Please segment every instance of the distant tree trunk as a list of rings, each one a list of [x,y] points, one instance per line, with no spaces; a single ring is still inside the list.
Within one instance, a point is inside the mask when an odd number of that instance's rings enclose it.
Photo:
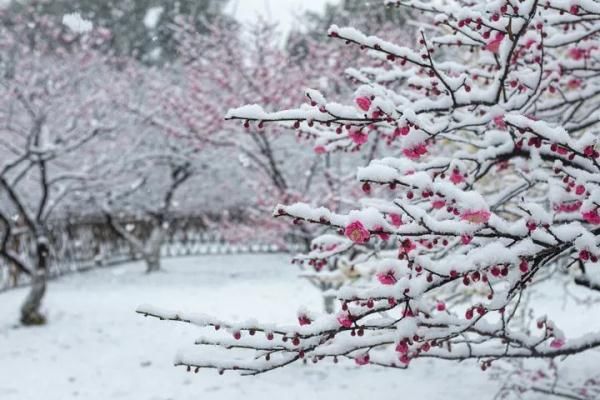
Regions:
[[[42,325],[46,323],[46,317],[40,312],[42,301],[46,292],[47,282],[49,249],[47,241],[44,237],[37,240],[37,262],[36,269],[33,275],[29,292],[21,308],[21,323],[27,326]]]
[[[335,295],[327,294],[323,294],[324,311],[329,314],[333,314],[335,311],[335,303],[336,297]]]
[[[161,250],[164,239],[166,234],[166,230],[162,226],[154,227],[146,244],[145,249],[143,256],[146,263],[146,273],[151,273],[159,271],[161,268]]]
[[[150,256],[144,258],[146,265],[146,273],[149,274],[151,273],[160,271],[161,267],[161,262],[159,257],[157,257]]]
[[[133,254],[139,254],[146,264],[146,273],[151,273],[159,271],[161,268],[161,248],[166,236],[167,230],[161,223],[151,227],[152,230],[148,239],[144,242],[129,232],[116,221],[112,217],[109,213],[105,214],[111,226],[115,231],[116,233],[127,241]]]

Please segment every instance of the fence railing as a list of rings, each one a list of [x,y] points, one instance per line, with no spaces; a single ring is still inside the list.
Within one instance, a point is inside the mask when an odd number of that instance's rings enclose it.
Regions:
[[[67,274],[86,271],[97,268],[116,265],[137,260],[140,256],[131,250],[131,246],[108,225],[96,222],[71,224],[53,228],[50,236],[51,260],[48,279],[53,279]],[[276,245],[263,243],[245,244],[228,243],[222,236],[209,231],[203,223],[195,223],[187,217],[184,224],[172,224],[167,238],[161,247],[161,255],[165,258],[206,255],[229,254],[272,253],[283,251],[300,251],[302,246],[288,246],[284,249]],[[0,292],[28,284],[28,278],[9,265],[0,265]],[[15,250],[27,261],[32,261],[31,251],[27,248],[29,241],[22,240],[16,244]],[[144,222],[129,221],[125,225],[132,231],[143,237]],[[141,232],[135,232],[136,228]]]

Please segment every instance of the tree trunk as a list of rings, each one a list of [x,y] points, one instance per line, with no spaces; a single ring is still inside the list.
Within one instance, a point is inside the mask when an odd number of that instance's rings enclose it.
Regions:
[[[47,276],[45,271],[36,271],[32,278],[30,290],[21,308],[21,323],[27,326],[42,325],[46,323],[46,318],[40,311],[42,300],[45,294],[46,290]]]
[[[156,228],[154,228],[148,240],[144,254],[144,259],[146,263],[146,273],[151,273],[159,271],[161,268],[161,249],[162,245],[165,235],[165,230],[160,226]]]
[[[46,292],[49,250],[47,242],[44,238],[39,238],[37,244],[37,264],[35,272],[32,277],[30,290],[21,308],[21,324],[28,326],[42,325],[46,323],[46,318],[40,311],[43,298]]]
[[[335,311],[335,303],[336,297],[337,296],[333,295],[324,294],[323,297],[324,311],[329,314],[333,314]]]
[[[151,273],[160,271],[161,267],[161,263],[160,256],[155,256],[157,255],[149,254],[151,255],[144,256],[144,258],[146,265],[146,273],[149,274]]]

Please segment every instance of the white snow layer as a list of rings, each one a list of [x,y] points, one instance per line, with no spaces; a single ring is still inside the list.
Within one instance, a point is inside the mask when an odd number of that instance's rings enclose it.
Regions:
[[[149,276],[145,275],[143,265],[137,263],[70,276],[51,282],[45,304],[50,324],[40,328],[15,328],[19,306],[26,294],[25,288],[0,294],[0,372],[0,396],[1,400],[104,400],[111,399],[134,400],[195,400],[203,397],[212,400],[307,399],[334,399],[357,400],[394,395],[404,398],[436,400],[465,399],[476,397],[492,398],[498,385],[473,362],[453,363],[429,359],[417,360],[406,371],[388,370],[372,366],[358,367],[350,362],[295,365],[256,377],[243,377],[231,372],[219,377],[216,371],[202,371],[197,375],[173,366],[173,360],[180,349],[185,356],[210,357],[217,353],[192,344],[204,333],[197,327],[145,318],[133,312],[141,304],[148,303],[162,308],[210,314],[226,320],[243,321],[251,318],[282,324],[296,324],[297,310],[304,306],[310,311],[321,312],[321,295],[307,280],[297,278],[299,272],[283,255],[233,255],[164,260],[164,272]],[[590,330],[589,312],[562,313],[561,288],[557,286],[539,292],[544,296],[537,299],[536,310],[540,315],[546,313],[571,336]],[[581,363],[592,369],[596,358],[589,355],[568,359],[571,364]]]
[[[93,28],[93,24],[91,21],[83,19],[79,12],[74,12],[76,13],[65,14],[62,19],[62,23],[75,33],[85,33],[91,31]]]

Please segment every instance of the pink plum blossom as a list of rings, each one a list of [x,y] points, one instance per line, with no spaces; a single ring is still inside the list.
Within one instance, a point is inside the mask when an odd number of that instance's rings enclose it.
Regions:
[[[580,86],[581,88],[582,83],[581,79],[572,78],[574,79],[570,79],[567,83],[567,87],[570,89],[578,89]]]
[[[567,203],[567,202],[559,204],[554,206],[554,210],[557,212],[573,212],[578,211],[581,207],[583,202],[579,201],[574,201],[576,202],[571,202]]]
[[[348,313],[343,313],[339,315],[338,314],[337,320],[340,325],[345,328],[349,328],[352,327],[353,321],[351,317]]]
[[[389,240],[390,236],[390,234],[386,232],[383,231],[384,228],[378,225],[374,227],[374,230],[378,232],[377,235],[380,239],[385,241]]]
[[[408,254],[411,251],[415,249],[416,249],[416,245],[412,240],[408,239],[404,239],[401,243],[401,249],[404,253]]]
[[[356,98],[356,103],[361,110],[365,111],[365,112],[369,110],[371,106],[371,100],[367,97],[364,96]]]
[[[494,38],[486,44],[485,49],[491,52],[496,54],[499,52],[499,48],[505,36],[505,34],[501,32],[498,32]]]
[[[355,362],[356,364],[361,366],[369,364],[370,358],[368,353],[366,353],[361,355],[360,355],[355,358]]]
[[[370,238],[370,233],[363,225],[360,221],[354,221],[348,225],[345,229],[345,235],[351,240],[356,243],[362,244],[368,242]]]
[[[402,218],[400,215],[396,214],[391,214],[389,215],[391,223],[391,224],[396,227],[398,227],[402,225],[403,223]]]
[[[568,53],[570,58],[572,58],[574,60],[579,60],[583,59],[586,55],[587,51],[586,50],[581,48],[575,47],[576,48],[571,48]]]
[[[456,185],[460,184],[460,183],[464,182],[464,176],[458,170],[454,170],[450,176],[450,181]]]
[[[396,352],[403,354],[407,354],[409,350],[409,348],[406,342],[406,341],[403,340],[398,343],[395,348]]]
[[[582,213],[582,215],[583,219],[587,222],[591,224],[598,225],[600,224],[600,214],[598,213],[598,209],[597,209],[585,212]]]
[[[323,146],[319,145],[314,148],[314,152],[317,154],[322,154],[326,153],[326,148]]]
[[[351,129],[348,134],[348,135],[352,141],[358,145],[362,145],[368,141],[368,134],[358,129]]]
[[[462,234],[464,235],[461,235],[461,243],[464,245],[466,245],[470,244],[473,238],[472,236],[466,234]]]
[[[425,144],[420,144],[416,146],[411,148],[403,149],[403,154],[407,157],[412,160],[416,160],[427,153],[427,148]]]
[[[506,128],[506,124],[504,120],[504,116],[500,115],[493,118],[493,121],[496,126],[501,129],[505,129]]]
[[[434,200],[432,203],[432,207],[435,209],[441,209],[445,207],[446,203],[446,201],[444,200]]]
[[[381,273],[377,274],[377,277],[380,283],[384,285],[394,285],[397,281],[396,277],[394,275],[393,271],[387,271],[389,272]]]
[[[469,210],[461,213],[461,219],[472,223],[479,224],[487,223],[491,215],[490,211],[482,210]]]

